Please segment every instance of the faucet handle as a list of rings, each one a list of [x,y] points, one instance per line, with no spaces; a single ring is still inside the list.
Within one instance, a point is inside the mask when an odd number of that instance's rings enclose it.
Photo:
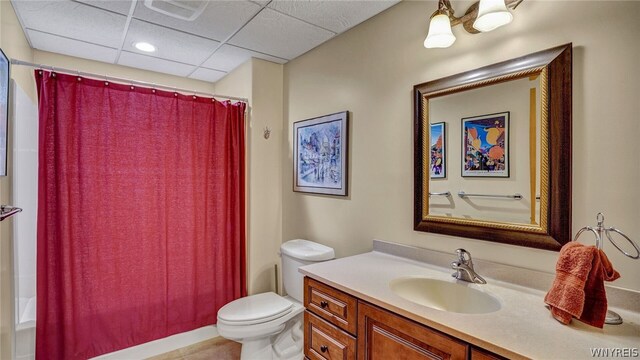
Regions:
[[[469,252],[462,248],[460,248],[455,251],[457,256],[458,256],[458,261],[462,263],[469,264],[467,263],[471,262],[471,256]]]

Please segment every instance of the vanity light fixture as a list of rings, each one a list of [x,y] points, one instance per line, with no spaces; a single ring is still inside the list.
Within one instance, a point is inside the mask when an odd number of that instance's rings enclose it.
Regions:
[[[512,21],[513,17],[508,8],[515,9],[523,0],[481,0],[471,5],[464,15],[460,17],[454,16],[454,10],[449,0],[439,0],[438,4],[438,8],[431,16],[428,34],[424,42],[425,48],[445,48],[450,46],[454,43],[456,39],[451,30],[452,27],[461,24],[467,32],[473,34],[491,31]]]
[[[135,42],[133,45],[135,48],[141,51],[146,52],[155,52],[157,49],[154,45],[146,42]]]

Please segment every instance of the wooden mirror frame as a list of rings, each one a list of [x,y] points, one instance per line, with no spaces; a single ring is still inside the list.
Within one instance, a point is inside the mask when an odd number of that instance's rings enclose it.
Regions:
[[[564,45],[444,78],[420,84],[414,86],[414,230],[443,234],[557,251],[564,244],[571,241],[571,229],[572,211],[571,207],[572,159],[572,43]],[[540,226],[502,222],[475,220],[428,215],[429,173],[428,165],[429,129],[428,111],[429,99],[445,95],[526,77],[540,75],[542,109],[541,114],[541,150],[542,154],[541,169],[541,187]]]

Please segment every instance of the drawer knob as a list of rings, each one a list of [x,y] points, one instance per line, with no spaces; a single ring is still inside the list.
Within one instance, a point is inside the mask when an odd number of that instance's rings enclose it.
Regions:
[[[328,306],[328,302],[326,301],[321,301],[320,304],[321,308],[326,308]]]
[[[320,348],[321,352],[324,353],[328,351],[328,346],[324,345],[323,344]]]

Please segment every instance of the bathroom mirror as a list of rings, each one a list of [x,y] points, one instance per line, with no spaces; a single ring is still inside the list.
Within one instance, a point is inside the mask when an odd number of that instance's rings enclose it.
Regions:
[[[561,46],[481,68],[414,86],[414,230],[424,231],[552,250],[558,250],[565,243],[571,240],[571,140],[572,48],[570,43]]]

